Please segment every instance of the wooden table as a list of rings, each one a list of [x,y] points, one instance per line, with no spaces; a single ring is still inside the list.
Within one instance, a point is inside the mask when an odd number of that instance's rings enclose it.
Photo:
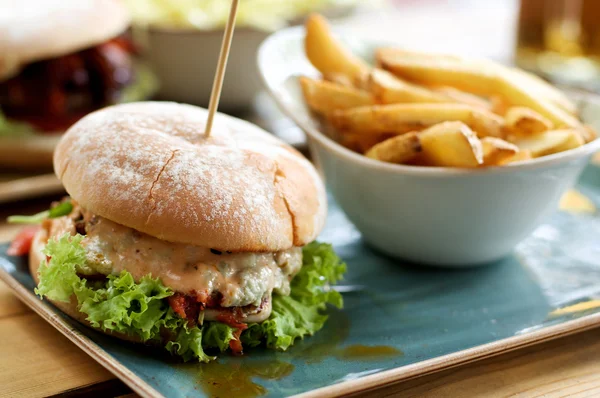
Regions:
[[[415,397],[458,397],[487,396],[494,397],[521,396],[525,397],[600,396],[600,328],[549,342],[453,369],[385,387],[372,393],[361,395]],[[37,397],[65,394],[72,396],[119,396],[131,393],[129,389],[14,297],[5,285],[0,281],[0,397]],[[8,226],[4,221],[8,214],[29,214],[46,209],[52,197],[8,205],[0,207],[0,241],[10,240],[19,227]]]

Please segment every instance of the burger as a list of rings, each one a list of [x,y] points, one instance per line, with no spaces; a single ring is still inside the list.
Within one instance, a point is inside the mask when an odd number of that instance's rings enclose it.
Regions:
[[[50,165],[52,160],[52,150],[60,134],[89,112],[117,103],[147,99],[157,88],[156,81],[149,68],[140,61],[137,51],[126,32],[130,22],[126,7],[118,0],[19,0],[2,7],[0,18],[0,157],[2,165]]]
[[[34,229],[12,243],[12,254],[24,254],[29,248],[30,270],[37,284],[36,293],[75,319],[95,329],[125,340],[161,346],[186,360],[210,361],[216,353],[230,351],[240,355],[245,348],[260,346],[284,350],[300,339],[321,329],[327,318],[325,311],[328,303],[341,308],[342,296],[330,286],[341,279],[346,267],[328,244],[314,242],[324,224],[327,204],[324,186],[313,166],[299,152],[252,124],[224,115],[217,115],[211,136],[205,136],[206,109],[175,103],[143,102],[112,106],[87,115],[68,130],[59,143],[54,154],[54,169],[70,196],[34,218],[17,217],[12,220],[42,222]]]

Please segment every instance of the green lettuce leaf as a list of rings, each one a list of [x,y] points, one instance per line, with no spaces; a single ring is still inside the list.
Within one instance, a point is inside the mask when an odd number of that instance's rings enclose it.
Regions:
[[[300,271],[291,282],[291,291],[290,296],[274,296],[272,314],[267,320],[259,324],[253,324],[242,334],[241,339],[243,344],[251,347],[259,345],[264,341],[269,348],[285,350],[291,346],[296,339],[313,334],[322,328],[327,318],[323,313],[328,303],[342,309],[343,301],[340,293],[330,288],[330,284],[333,284],[342,279],[347,267],[335,253],[331,245],[316,242],[312,242],[303,249],[303,266]]]
[[[40,266],[39,271],[39,283],[34,292],[40,296],[46,296],[53,300],[64,302],[68,302],[75,291],[85,286],[85,280],[82,280],[77,274],[77,269],[80,264],[84,264],[86,260],[86,256],[85,249],[79,244],[84,236],[78,235],[71,237],[66,234],[57,240],[49,240],[43,252],[45,255],[50,257],[48,264]]]
[[[215,348],[222,352],[226,351],[229,347],[229,342],[234,339],[234,333],[235,329],[225,324],[218,322],[207,322],[203,327],[203,338],[202,342],[204,346],[208,348]]]
[[[39,224],[47,218],[55,218],[70,214],[73,208],[70,199],[59,203],[48,210],[43,211],[30,216],[22,215],[12,215],[7,218],[8,223],[15,224]]]
[[[164,286],[159,279],[149,275],[136,282],[128,271],[124,271],[117,275],[109,275],[105,281],[88,281],[80,276],[79,271],[86,267],[86,253],[80,243],[84,237],[80,235],[70,236],[66,235],[56,240],[49,240],[43,253],[50,258],[47,265],[42,264],[39,270],[40,283],[35,291],[38,295],[65,302],[75,295],[81,312],[87,315],[87,320],[92,326],[108,332],[114,332],[136,337],[142,341],[163,344],[168,351],[186,360],[195,359],[206,362],[215,358],[204,353],[206,348],[222,352],[227,351],[236,329],[219,322],[206,322],[201,326],[190,326],[171,309],[166,298],[174,294],[172,290]],[[252,347],[263,344],[271,348],[285,350],[297,339],[314,333],[323,327],[327,317],[323,313],[328,303],[341,308],[342,299],[339,293],[329,288],[329,284],[337,282],[345,271],[345,266],[335,254],[330,245],[313,243],[304,248],[303,268],[292,282],[290,296],[274,296],[272,314],[265,322],[250,325],[240,336],[245,347]]]

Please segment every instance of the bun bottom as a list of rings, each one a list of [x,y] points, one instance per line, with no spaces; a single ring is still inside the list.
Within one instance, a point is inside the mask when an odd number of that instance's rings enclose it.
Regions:
[[[142,341],[139,337],[116,332],[106,331],[91,325],[86,319],[87,315],[78,310],[78,302],[76,296],[72,295],[69,302],[64,302],[52,300],[46,297],[43,298],[49,301],[56,307],[73,319],[86,326],[102,333],[108,335],[130,342],[154,346],[161,346],[157,343],[150,343]],[[48,240],[48,231],[42,227],[36,234],[33,239],[29,257],[29,270],[37,286],[39,282],[38,270],[42,263],[46,263],[45,255],[42,252]]]

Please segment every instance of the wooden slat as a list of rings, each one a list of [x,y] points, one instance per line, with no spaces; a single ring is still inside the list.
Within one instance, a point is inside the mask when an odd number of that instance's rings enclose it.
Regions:
[[[32,313],[32,311],[15,296],[4,282],[0,280],[0,320],[4,318],[21,315],[28,313]]]
[[[42,397],[57,394],[64,391],[105,381],[114,378],[109,372],[95,362],[36,314],[27,313],[17,316],[0,319],[0,397]]]
[[[24,178],[20,178],[8,181],[4,181],[0,182],[0,202],[4,202],[53,194],[57,194],[65,191],[61,183],[54,174],[44,174],[46,175],[33,176]]]
[[[590,396],[600,396],[600,330],[596,329],[590,331],[534,346],[457,368],[418,378],[356,396],[399,397],[460,397],[483,396],[492,398],[509,397],[541,397]]]

